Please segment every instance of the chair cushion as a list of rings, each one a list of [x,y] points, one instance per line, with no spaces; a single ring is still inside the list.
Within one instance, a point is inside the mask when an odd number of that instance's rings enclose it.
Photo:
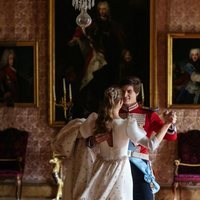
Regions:
[[[175,183],[176,181],[179,182],[183,182],[194,181],[198,181],[196,182],[200,181],[200,174],[180,174],[174,177]]]
[[[198,130],[192,130],[185,133],[182,133],[178,134],[178,155],[181,160],[182,163],[193,164],[200,164],[200,131]],[[179,174],[200,174],[200,167],[199,167],[180,166],[179,167]]]
[[[13,177],[20,176],[22,177],[23,173],[22,173],[17,170],[18,171],[14,170],[1,170],[0,173],[0,178],[5,177],[11,177],[15,176]]]
[[[0,162],[0,178],[5,177],[12,177],[21,176],[22,178],[23,171],[21,169],[18,161],[2,161],[4,162]]]

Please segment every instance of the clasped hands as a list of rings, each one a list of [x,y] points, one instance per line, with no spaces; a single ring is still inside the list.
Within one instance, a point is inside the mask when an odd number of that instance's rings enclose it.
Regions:
[[[90,137],[90,143],[93,147],[96,144],[106,141],[108,142],[109,146],[112,146],[112,134],[110,133],[103,133],[105,134],[100,133]],[[175,124],[177,120],[177,117],[176,112],[172,111],[168,111],[168,110],[163,113],[163,117],[166,124],[167,123]]]
[[[175,124],[177,120],[177,117],[176,112],[172,111],[168,111],[168,110],[164,112],[163,115],[163,116],[165,123],[168,123]]]

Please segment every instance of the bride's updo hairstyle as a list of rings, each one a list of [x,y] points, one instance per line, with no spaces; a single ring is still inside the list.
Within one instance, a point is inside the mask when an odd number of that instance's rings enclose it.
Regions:
[[[119,87],[115,86],[111,87],[109,87],[109,88],[105,90],[104,95],[104,106],[112,109],[118,102],[122,100],[123,96],[123,92],[122,91]]]
[[[95,133],[107,133],[111,131],[111,127],[110,124],[112,121],[113,120],[112,115],[113,108],[123,99],[123,92],[120,87],[116,86],[112,86],[105,90],[104,95],[104,100],[103,104],[100,109],[98,115],[98,117],[96,121],[96,129]]]

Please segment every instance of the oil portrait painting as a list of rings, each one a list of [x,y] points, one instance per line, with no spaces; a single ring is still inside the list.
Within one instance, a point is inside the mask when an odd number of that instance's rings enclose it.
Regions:
[[[168,107],[192,108],[197,108],[200,104],[200,34],[191,34],[173,33],[169,33],[168,36],[168,95]]]
[[[38,106],[38,83],[37,85],[38,78],[37,73],[38,75],[37,54],[37,42],[31,42],[27,41],[23,42],[19,41],[17,42],[0,42],[0,98],[0,102],[2,106]]]
[[[144,0],[136,1],[121,0],[109,1],[95,1],[95,5],[91,9],[81,10],[76,9],[72,6],[72,2],[68,0],[58,1],[54,0],[50,0],[50,30],[49,48],[50,62],[50,125],[60,126],[72,118],[83,117],[87,117],[90,112],[97,112],[102,100],[104,90],[109,86],[113,84],[117,84],[123,77],[133,75],[138,76],[143,82],[145,95],[144,102],[144,106],[150,106],[150,89],[151,85],[150,76],[151,60],[150,47],[152,47],[151,33],[151,29],[153,14],[154,1],[148,1]],[[91,18],[91,24],[87,25],[83,28],[79,23],[83,23],[77,18],[82,14],[88,14]]]

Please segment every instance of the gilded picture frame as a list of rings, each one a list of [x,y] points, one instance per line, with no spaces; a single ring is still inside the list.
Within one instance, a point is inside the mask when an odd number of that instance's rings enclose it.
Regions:
[[[110,5],[111,15],[114,20],[123,25],[126,29],[126,33],[129,33],[130,44],[134,44],[132,48],[134,51],[134,57],[137,61],[138,70],[141,72],[142,76],[141,78],[144,86],[145,102],[145,106],[156,107],[157,105],[157,100],[156,96],[157,92],[156,65],[156,44],[155,5],[155,0],[148,1],[144,0],[133,2],[128,2],[120,0],[108,1]],[[77,26],[76,23],[76,18],[80,12],[74,9],[71,1],[67,0],[61,1],[49,0],[49,68],[50,66],[49,75],[49,123],[51,126],[58,127],[63,126],[66,122],[64,107],[62,106],[68,106],[69,100],[69,91],[70,85],[66,79],[64,72],[66,69],[60,65],[65,66],[68,59],[71,59],[66,52],[67,45]],[[95,7],[88,11],[88,13],[93,18],[94,13],[97,11]],[[64,100],[64,81],[66,85],[66,100]],[[76,92],[72,84],[72,93],[73,99]],[[97,6],[98,0],[94,2]],[[132,27],[130,30],[128,28]],[[137,27],[136,29],[132,28]]]
[[[0,95],[0,106],[31,107],[38,107],[39,102],[38,97],[38,43],[34,41],[0,41],[0,59],[1,77],[0,84],[1,88]],[[10,66],[9,68],[9,60],[10,56],[12,60]]]
[[[167,37],[168,37],[168,65],[167,72],[168,76],[167,81],[168,88],[167,101],[167,107],[175,108],[190,109],[195,109],[200,107],[200,66],[200,34],[192,33],[169,33]]]

